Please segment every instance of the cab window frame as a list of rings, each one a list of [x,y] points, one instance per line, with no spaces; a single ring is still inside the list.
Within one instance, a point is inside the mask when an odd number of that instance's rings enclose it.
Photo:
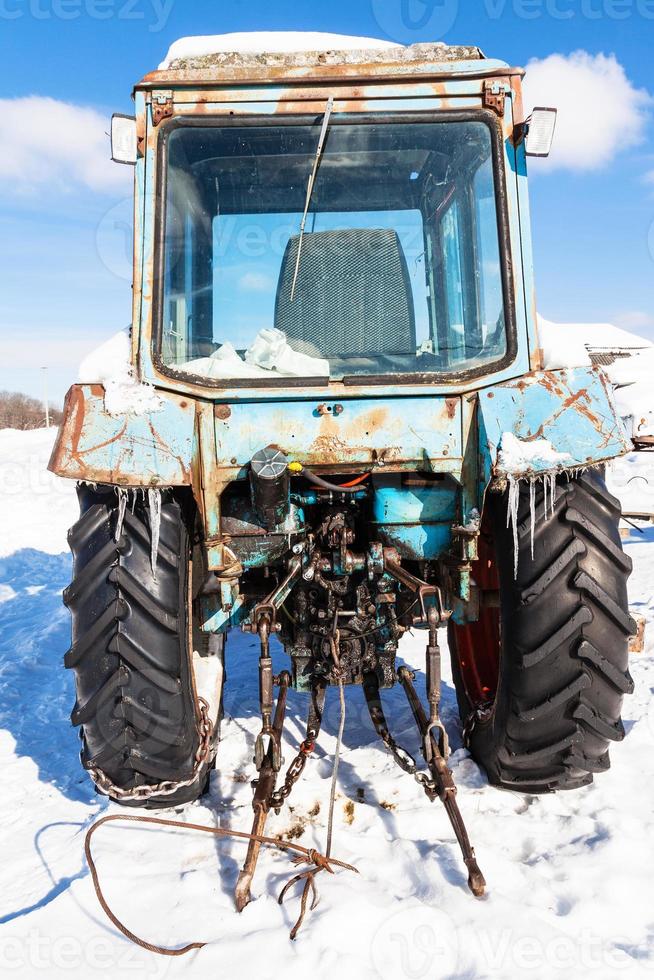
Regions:
[[[500,117],[491,110],[481,108],[461,111],[443,111],[425,110],[404,114],[385,111],[377,113],[334,113],[329,126],[431,123],[437,125],[460,122],[482,122],[489,128],[491,140],[491,156],[495,194],[506,345],[503,356],[463,370],[349,375],[337,380],[313,377],[230,378],[215,379],[176,369],[165,362],[162,355],[165,272],[165,234],[167,219],[168,140],[173,132],[181,128],[293,126],[317,125],[321,116],[299,112],[286,115],[228,115],[177,116],[161,123],[156,155],[155,204],[156,217],[154,235],[151,353],[154,369],[165,377],[209,390],[242,389],[337,388],[427,384],[448,386],[500,372],[514,362],[518,353],[515,297],[512,290],[513,268],[503,137]],[[438,312],[435,324],[442,322],[442,312]]]

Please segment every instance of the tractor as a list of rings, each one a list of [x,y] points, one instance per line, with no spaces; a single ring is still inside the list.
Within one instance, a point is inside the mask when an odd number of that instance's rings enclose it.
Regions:
[[[82,763],[100,792],[124,806],[175,807],[201,797],[219,757],[226,634],[239,627],[257,637],[261,728],[254,747],[254,834],[237,888],[237,907],[246,905],[266,816],[283,805],[317,742],[327,689],[362,685],[373,726],[394,759],[448,810],[476,895],[485,887],[457,805],[441,714],[441,638],[446,630],[465,744],[494,786],[529,794],[583,787],[609,766],[608,743],[622,739],[621,703],[632,688],[627,659],[633,624],[626,599],[630,560],[623,552],[618,527],[620,507],[604,486],[604,463],[631,450],[602,367],[544,364],[535,309],[526,158],[548,154],[557,113],[549,108],[522,109],[522,70],[485,57],[475,46],[395,45],[330,38],[284,49],[283,37],[238,45],[223,37],[176,43],[168,59],[134,87],[135,116],[112,119],[112,157],[134,168],[134,269],[129,381],[117,395],[111,379],[87,377],[70,389],[49,469],[77,483],[81,517],[69,533],[74,579],[63,597],[72,614],[72,643],[64,662],[74,672]],[[383,706],[383,691],[402,686],[420,735],[421,765],[395,740]],[[287,771],[280,751],[288,688],[305,693],[307,735]],[[425,629],[424,701],[414,672],[397,663],[398,642],[412,628]],[[288,669],[273,672],[272,642],[283,645]]]

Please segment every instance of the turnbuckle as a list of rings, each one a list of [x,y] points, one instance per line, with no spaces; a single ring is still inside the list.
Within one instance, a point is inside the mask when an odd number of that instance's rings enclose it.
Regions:
[[[302,566],[301,559],[295,557],[291,562],[286,576],[263,601],[257,604],[253,609],[250,622],[242,625],[243,631],[258,634],[261,645],[259,664],[259,696],[262,727],[256,739],[254,761],[257,771],[261,770],[269,750],[274,771],[278,772],[282,765],[281,746],[281,737],[275,730],[272,720],[274,680],[272,662],[270,655],[270,634],[280,631],[281,626],[277,619],[277,611],[289,595],[300,574]]]

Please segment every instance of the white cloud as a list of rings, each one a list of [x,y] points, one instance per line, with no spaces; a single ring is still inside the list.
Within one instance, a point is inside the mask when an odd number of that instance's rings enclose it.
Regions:
[[[558,109],[557,124],[551,156],[546,160],[536,161],[547,169],[562,168],[578,171],[596,170],[610,163],[618,152],[642,141],[648,118],[648,111],[654,101],[645,90],[634,87],[614,55],[593,54],[580,50],[567,55],[553,54],[541,60],[535,59],[528,63],[525,84],[525,108],[527,113],[535,106],[552,106]]]
[[[109,119],[94,109],[40,96],[28,96],[11,99],[0,99],[0,174],[5,192],[32,193],[40,189],[68,191],[81,185],[94,191],[109,192],[127,188],[131,168],[112,163],[110,158]]]

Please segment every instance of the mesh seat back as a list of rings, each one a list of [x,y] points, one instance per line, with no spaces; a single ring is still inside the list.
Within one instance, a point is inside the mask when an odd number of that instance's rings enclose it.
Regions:
[[[303,238],[299,271],[293,301],[291,292],[300,235],[290,237],[283,259],[276,297],[275,326],[285,333],[293,348],[324,357],[343,357],[361,355],[416,353],[416,337],[413,299],[405,255],[397,233],[393,230],[371,228],[307,233]]]

